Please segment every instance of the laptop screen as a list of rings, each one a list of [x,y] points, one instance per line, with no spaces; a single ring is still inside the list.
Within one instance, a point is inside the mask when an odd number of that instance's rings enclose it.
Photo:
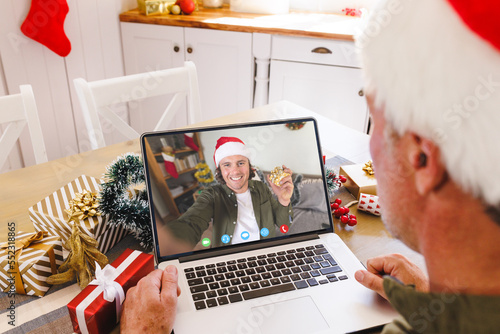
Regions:
[[[159,262],[187,255],[209,253],[223,248],[236,250],[243,245],[260,244],[264,246],[266,242],[314,233],[333,231],[324,173],[324,168],[317,130],[316,121],[309,118],[205,128],[163,132],[147,133],[140,138],[146,170],[146,181],[149,199],[155,251]]]

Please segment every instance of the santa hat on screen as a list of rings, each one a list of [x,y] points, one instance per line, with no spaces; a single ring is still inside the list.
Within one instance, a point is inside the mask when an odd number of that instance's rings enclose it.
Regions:
[[[226,157],[236,155],[240,155],[250,159],[250,153],[243,141],[238,138],[234,137],[220,137],[217,141],[214,153],[214,160],[216,167],[220,167],[219,166],[220,161]]]
[[[356,43],[361,52],[361,59],[365,77],[365,91],[375,97],[375,105],[384,109],[386,119],[399,134],[412,131],[433,141],[439,146],[442,158],[452,179],[464,189],[491,205],[500,205],[500,177],[495,177],[500,161],[500,152],[498,148],[500,121],[500,0],[406,0],[395,3],[388,0],[380,2],[366,21],[364,29],[356,37]]]

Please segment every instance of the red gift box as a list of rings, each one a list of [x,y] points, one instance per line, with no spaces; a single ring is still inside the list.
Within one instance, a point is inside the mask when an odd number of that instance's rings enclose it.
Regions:
[[[109,302],[104,299],[103,286],[90,284],[84,289],[67,305],[75,333],[108,333],[113,330],[119,320],[117,312],[121,309],[121,301],[116,300]],[[111,278],[115,282],[119,284],[123,289],[124,295],[132,287],[136,285],[140,279],[155,269],[153,255],[129,249],[127,249],[110,265],[116,269]],[[102,268],[109,273],[108,267]]]

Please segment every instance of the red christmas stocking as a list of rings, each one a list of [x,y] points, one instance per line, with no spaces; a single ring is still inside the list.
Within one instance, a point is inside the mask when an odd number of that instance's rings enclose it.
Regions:
[[[64,22],[69,9],[66,0],[32,0],[29,12],[25,20],[21,26],[21,31],[28,37],[44,45],[54,52],[62,57],[67,56],[71,50],[71,44],[64,31]]]
[[[179,176],[174,163],[175,158],[176,157],[162,153],[162,157],[163,157],[166,170],[173,178],[178,178],[178,176]]]
[[[199,148],[194,142],[193,137],[193,133],[187,133],[183,135],[185,136],[184,137],[185,145],[196,151],[200,150],[199,149]]]

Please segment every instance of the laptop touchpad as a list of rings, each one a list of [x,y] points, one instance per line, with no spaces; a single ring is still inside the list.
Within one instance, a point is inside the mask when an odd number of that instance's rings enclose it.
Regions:
[[[253,318],[258,325],[262,334],[272,334],[279,333],[296,334],[311,333],[322,330],[328,329],[329,327],[323,316],[310,296],[307,296],[252,308]]]

